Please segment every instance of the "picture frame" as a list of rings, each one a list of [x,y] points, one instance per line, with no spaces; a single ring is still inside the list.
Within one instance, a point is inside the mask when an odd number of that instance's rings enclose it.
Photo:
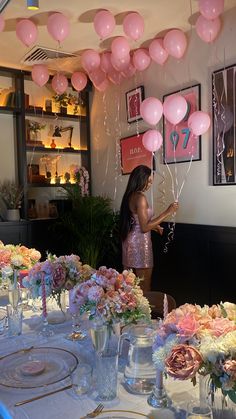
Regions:
[[[121,157],[121,171],[122,175],[126,175],[131,173],[133,169],[139,165],[145,165],[151,168],[151,169],[155,169],[154,164],[153,157],[153,153],[149,151],[144,147],[142,143],[142,139],[143,133],[139,133],[125,138],[120,139]]]
[[[188,119],[193,112],[201,109],[201,85],[198,83],[163,96],[163,102],[168,97],[177,93],[182,95],[187,101],[188,107],[187,112],[182,121],[175,125],[170,122],[163,116],[163,164],[182,163],[193,161],[197,161],[201,160],[201,136],[196,136],[191,133],[188,127]]]
[[[140,106],[145,97],[144,88],[144,86],[139,86],[134,89],[127,92],[126,93],[126,103],[127,117],[127,121],[128,123],[132,123],[142,119],[140,112]]]
[[[236,123],[236,108],[235,97],[236,75],[236,64],[216,70],[212,74],[212,121],[213,143],[213,186],[236,185],[236,159],[235,155],[236,145],[236,133],[235,129]]]

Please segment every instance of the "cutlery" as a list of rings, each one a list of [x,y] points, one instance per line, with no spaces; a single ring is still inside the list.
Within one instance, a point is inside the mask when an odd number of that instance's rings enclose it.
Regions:
[[[100,403],[93,411],[88,413],[87,415],[80,418],[81,419],[94,418],[100,414],[104,408],[104,405]]]
[[[28,399],[15,403],[15,407],[23,405],[27,403],[29,403],[40,399],[57,393],[68,389],[72,388],[72,384],[69,385],[64,387],[63,387],[59,389],[54,390],[50,392],[39,395],[32,398]]]

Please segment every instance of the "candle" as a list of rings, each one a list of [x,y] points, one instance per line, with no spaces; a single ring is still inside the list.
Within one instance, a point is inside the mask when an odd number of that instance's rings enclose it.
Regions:
[[[163,387],[163,375],[162,370],[161,372],[158,368],[156,371],[156,386],[158,389],[162,389]]]
[[[167,296],[168,295],[164,294],[163,307],[163,317],[164,321],[167,316],[168,314],[168,301]]]
[[[46,289],[45,278],[44,273],[42,273],[41,280],[42,296],[42,302],[43,316],[45,320],[47,318],[47,314],[46,299]]]

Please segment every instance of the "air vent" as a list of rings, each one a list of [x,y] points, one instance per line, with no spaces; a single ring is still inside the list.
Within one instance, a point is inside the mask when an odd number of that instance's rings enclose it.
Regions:
[[[10,1],[11,0],[0,0],[0,12],[2,12]]]
[[[35,46],[22,58],[21,62],[28,65],[32,65],[36,63],[38,64],[46,62],[50,60],[57,59],[61,58],[76,57],[76,55],[72,53],[47,48],[39,46]]]

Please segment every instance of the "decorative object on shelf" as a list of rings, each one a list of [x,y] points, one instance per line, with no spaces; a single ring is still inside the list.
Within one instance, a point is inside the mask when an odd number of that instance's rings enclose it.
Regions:
[[[53,96],[52,98],[56,105],[58,106],[59,112],[63,113],[67,113],[67,109],[68,105],[73,107],[73,114],[75,115],[79,114],[83,114],[83,109],[80,108],[84,108],[84,102],[80,94],[74,95],[70,93],[68,95],[65,91],[65,93],[59,95],[59,94]]]
[[[54,129],[53,137],[62,137],[61,133],[69,131],[69,136],[68,147],[64,147],[64,149],[68,149],[73,150],[72,144],[72,140],[73,128],[74,128],[73,126],[63,127],[55,126],[55,131]]]
[[[50,99],[46,99],[45,102],[45,108],[46,112],[52,112],[52,100]]]
[[[54,149],[56,148],[56,144],[54,138],[52,138],[52,141],[50,145],[51,148]]]
[[[154,345],[154,351],[153,358],[156,365],[159,370],[176,379],[183,380],[191,379],[194,385],[196,383],[196,377],[198,373],[209,378],[213,392],[213,398],[215,388],[220,388],[225,400],[230,399],[236,404],[236,377],[235,373],[236,357],[235,351],[236,333],[235,319],[236,317],[236,304],[227,302],[216,305],[200,307],[199,305],[185,304],[181,306],[169,313],[158,330],[156,341]]]
[[[70,183],[70,173],[69,172],[65,172],[64,176],[65,182],[66,183]]]
[[[10,221],[19,221],[20,219],[20,214],[19,209],[20,209],[23,196],[23,188],[15,183],[14,181],[4,180],[6,181],[0,182],[0,197],[7,209],[7,220]]]
[[[46,124],[40,124],[39,122],[31,120],[26,120],[27,130],[27,143],[35,143],[35,141],[38,146],[43,146],[43,144],[41,140],[41,136],[40,131],[46,127]]]

